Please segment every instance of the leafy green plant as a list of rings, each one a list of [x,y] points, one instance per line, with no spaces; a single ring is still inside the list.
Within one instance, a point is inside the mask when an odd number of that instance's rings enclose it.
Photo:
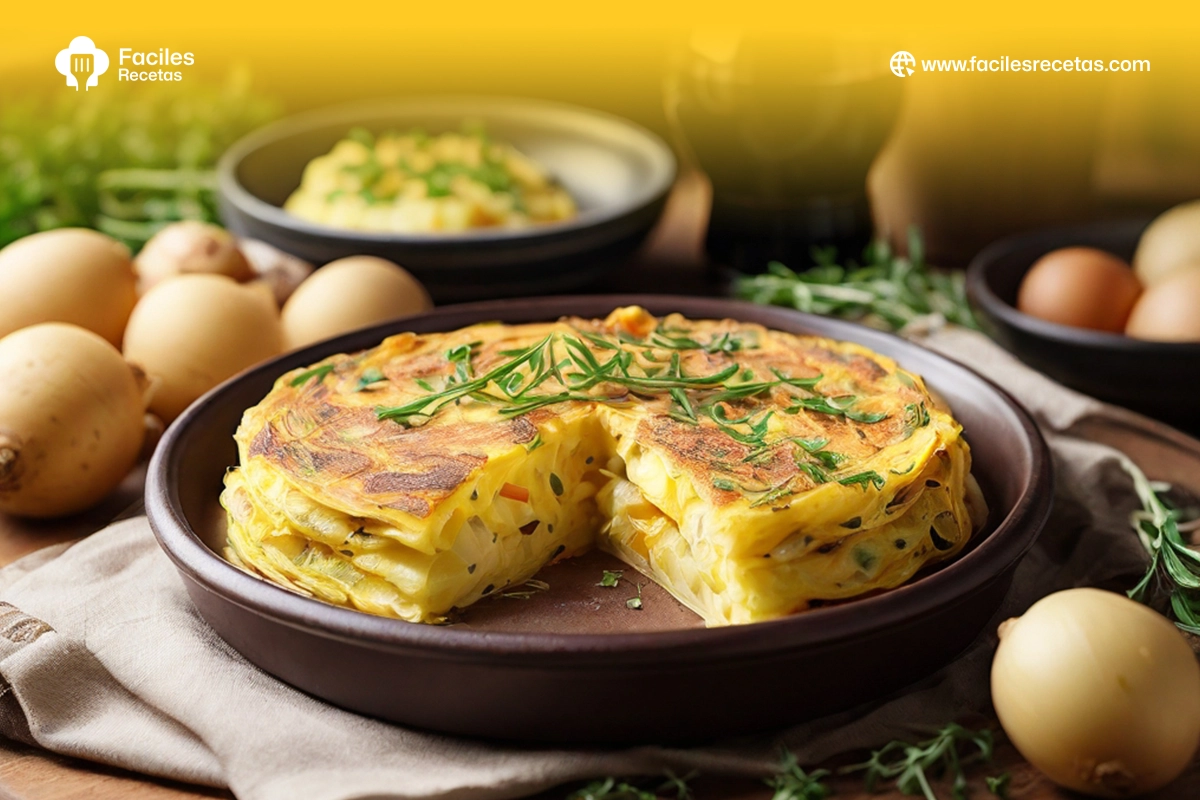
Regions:
[[[923,242],[916,227],[909,230],[908,257],[896,255],[885,241],[877,241],[867,248],[862,265],[838,265],[835,248],[814,250],[815,267],[799,273],[777,262],[770,263],[766,274],[739,277],[733,285],[736,296],[758,303],[789,306],[806,312],[855,320],[884,329],[899,330],[922,319],[939,315],[948,321],[972,328],[979,328],[967,301],[963,272],[940,272],[925,263]]]
[[[212,168],[224,150],[240,136],[278,115],[278,105],[252,92],[246,72],[235,72],[221,85],[201,83],[129,85],[113,82],[103,92],[42,95],[6,100],[0,119],[0,246],[31,233],[66,226],[93,227],[117,237],[136,249],[164,224],[181,219],[217,220]]]

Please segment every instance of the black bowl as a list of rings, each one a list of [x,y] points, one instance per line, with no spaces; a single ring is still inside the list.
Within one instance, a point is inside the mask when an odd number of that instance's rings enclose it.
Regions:
[[[393,260],[417,275],[437,302],[565,291],[589,285],[641,243],[660,215],[677,170],[672,152],[657,136],[630,122],[597,111],[541,101],[505,98],[447,97],[411,99],[341,107],[304,114],[272,124],[242,139],[228,150],[218,166],[218,190],[223,221],[236,234],[260,239],[318,265],[349,255],[368,254]],[[326,153],[355,126],[375,132],[421,128],[432,133],[460,129],[466,121],[482,123],[489,135],[512,144],[548,169],[576,200],[580,213],[575,219],[517,230],[486,229],[452,234],[399,234],[352,231],[305,221],[283,210],[281,206],[300,183],[303,169],[312,158]]]
[[[985,248],[970,264],[966,279],[968,296],[988,334],[1021,360],[1063,384],[1093,397],[1137,411],[1192,433],[1200,432],[1195,394],[1186,376],[1200,374],[1200,343],[1171,343],[1140,340],[1112,333],[1070,327],[1026,315],[1015,308],[1019,287],[1026,273],[1041,256],[1061,247],[1084,246],[1105,250],[1129,262],[1150,219],[1087,224],[1016,235],[1001,240]]]
[[[186,411],[168,430],[149,467],[146,510],[159,542],[179,570],[196,607],[219,634],[254,664],[307,692],[349,709],[401,723],[458,734],[561,743],[696,741],[798,723],[890,693],[940,668],[970,644],[999,607],[1018,562],[1044,526],[1052,500],[1052,472],[1046,446],[1028,415],[1002,390],[961,365],[894,336],[836,320],[727,300],[642,295],[547,298],[453,306],[339,337],[254,368],[216,388]],[[550,567],[542,574],[553,589],[527,601],[480,602],[466,610],[464,622],[444,628],[379,617],[303,597],[235,568],[218,554],[224,544],[224,514],[217,501],[226,467],[238,461],[232,436],[244,409],[260,401],[280,374],[332,354],[367,348],[393,333],[444,331],[490,319],[514,323],[553,319],[565,313],[600,318],[616,307],[634,302],[658,314],[678,311],[694,318],[735,318],[785,330],[860,342],[925,376],[954,408],[972,448],[974,469],[991,509],[988,523],[960,558],[895,590],[773,621],[710,630],[653,583],[643,587],[643,611],[631,612],[624,603],[629,593],[595,588],[601,564],[572,567],[590,555]]]

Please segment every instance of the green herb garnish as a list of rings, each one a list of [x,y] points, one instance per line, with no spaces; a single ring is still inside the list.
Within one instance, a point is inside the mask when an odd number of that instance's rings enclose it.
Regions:
[[[930,416],[927,408],[924,402],[917,404],[909,404],[905,406],[905,422],[909,427],[916,428],[924,427],[930,424]]]
[[[887,481],[878,472],[871,470],[838,479],[838,483],[845,485],[861,485],[865,491],[868,485],[872,486],[877,490],[883,488]]]
[[[651,791],[640,788],[632,784],[610,777],[600,780],[594,781],[568,795],[568,800],[658,800],[657,794]]]
[[[867,762],[848,766],[839,770],[840,774],[863,772],[868,791],[873,791],[880,780],[894,780],[896,789],[906,795],[924,796],[928,800],[938,800],[929,783],[930,776],[948,775],[952,780],[952,793],[956,800],[967,800],[967,784],[963,766],[976,761],[991,762],[994,752],[992,731],[985,729],[975,732],[952,722],[940,730],[934,738],[914,744],[895,740],[873,752]],[[967,748],[967,754],[960,755],[960,747]]]
[[[806,312],[857,320],[885,329],[899,330],[919,320],[939,316],[951,322],[978,330],[978,326],[967,300],[963,272],[940,272],[925,265],[923,244],[918,229],[911,227],[908,236],[908,258],[896,256],[886,242],[875,242],[864,252],[864,266],[841,266],[836,263],[836,248],[814,249],[813,256],[816,266],[804,272],[796,272],[777,262],[770,262],[767,274],[739,277],[734,288],[736,296],[759,303],[789,306]]]
[[[595,585],[606,588],[613,588],[617,586],[623,575],[623,571],[619,570],[614,571],[604,570],[601,581]]]
[[[336,365],[332,364],[326,364],[308,370],[298,375],[290,381],[289,385],[294,388],[302,386],[311,380],[315,378],[317,383],[321,383],[327,375],[334,371]]]
[[[378,383],[383,382],[388,380],[381,370],[377,368],[367,368],[360,377],[354,390],[356,392],[361,392]]]
[[[795,414],[802,410],[806,410],[838,417],[844,417],[850,420],[866,424],[874,424],[887,418],[887,414],[882,412],[871,413],[854,411],[851,407],[858,401],[856,396],[844,395],[846,396],[830,397],[819,396],[808,398],[798,398],[794,406],[785,409],[785,413]]]
[[[1181,511],[1170,506],[1163,496],[1170,486],[1152,483],[1132,461],[1123,457],[1121,465],[1133,479],[1134,487],[1143,507],[1132,515],[1131,522],[1150,558],[1150,563],[1144,576],[1127,595],[1132,599],[1149,604],[1158,596],[1165,595],[1169,598],[1170,609],[1178,627],[1193,634],[1200,634],[1200,554],[1191,548],[1180,531]]]
[[[1007,800],[1007,792],[1011,779],[1011,773],[1006,772],[998,776],[992,777],[991,776],[985,777],[985,784],[991,793],[1002,800]]]
[[[764,782],[773,790],[772,800],[823,800],[832,793],[830,788],[821,781],[830,774],[828,770],[820,769],[807,773],[800,766],[794,754],[789,751],[784,751],[777,774]]]
[[[634,784],[611,777],[594,781],[568,795],[567,800],[658,800],[669,792],[673,792],[675,800],[691,800],[692,794],[688,782],[694,777],[695,772],[681,778],[668,770],[666,780],[653,791],[639,787]]]
[[[817,484],[823,484],[829,482],[830,476],[819,466],[810,462],[802,462],[797,464],[797,467]]]
[[[758,396],[780,386],[812,393],[822,376],[795,378],[773,369],[775,380],[738,382],[734,378],[745,370],[735,362],[709,375],[688,375],[683,372],[678,350],[673,353],[668,367],[663,371],[635,370],[635,352],[624,348],[628,334],[619,334],[616,341],[581,332],[584,338],[554,333],[528,348],[502,351],[509,360],[481,376],[475,376],[472,366],[472,346],[463,345],[446,352],[446,358],[456,369],[445,388],[400,406],[379,408],[375,411],[380,419],[391,419],[409,427],[421,425],[446,406],[466,398],[498,405],[501,416],[516,417],[547,406],[570,401],[626,402],[630,394],[648,397],[668,396],[673,403],[672,417],[684,422],[698,425],[700,416],[707,416],[736,441],[756,447],[764,446],[770,412],[754,420],[750,415],[731,420],[725,404]],[[856,415],[847,408],[854,399],[837,398],[835,413],[870,422],[883,415]],[[608,355],[601,360],[583,341],[603,341]],[[670,340],[676,347],[709,345],[678,337]],[[553,379],[562,389],[557,392],[536,391]],[[725,335],[719,346],[728,348],[734,339]],[[594,393],[601,386],[610,388],[611,394]],[[826,398],[797,398],[824,402]],[[500,394],[487,390],[494,385]]]
[[[641,593],[642,586],[640,582],[637,585],[637,595],[626,600],[626,605],[628,609],[635,610],[643,610],[643,603]]]
[[[551,473],[549,477],[549,484],[555,496],[562,496],[564,489],[562,481],[557,474]]]

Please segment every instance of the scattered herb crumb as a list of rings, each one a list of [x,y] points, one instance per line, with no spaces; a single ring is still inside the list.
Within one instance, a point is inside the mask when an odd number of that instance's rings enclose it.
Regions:
[[[653,791],[613,777],[609,777],[593,781],[568,795],[567,800],[658,800],[665,797],[672,797],[676,800],[691,800],[693,795],[688,783],[697,774],[693,772],[681,778],[668,769],[665,781]]]
[[[658,796],[652,792],[623,781],[618,782],[615,778],[611,777],[594,781],[568,795],[568,800],[658,800]]]
[[[638,611],[643,610],[643,603],[641,595],[642,583],[637,583],[637,596],[627,599],[626,604],[627,608]]]
[[[623,571],[619,570],[604,570],[601,581],[595,585],[606,588],[612,588],[616,587],[623,576]]]
[[[1006,772],[998,776],[992,777],[985,777],[985,783],[989,791],[994,795],[1002,800],[1007,800],[1007,794],[1009,785],[1011,781],[1011,773]]]
[[[896,789],[903,794],[924,797],[928,800],[938,800],[929,784],[929,777],[945,775],[952,780],[952,794],[958,800],[967,797],[968,786],[962,767],[976,761],[991,762],[994,752],[992,731],[985,729],[973,731],[954,722],[942,728],[935,737],[915,744],[901,741],[892,741],[879,750],[873,751],[869,761],[841,768],[840,774],[863,771],[867,790],[872,792],[880,780],[893,780]],[[960,747],[968,751],[964,754],[960,753]]]
[[[823,800],[831,794],[831,790],[821,780],[830,774],[827,770],[820,769],[807,773],[801,768],[794,754],[789,751],[785,751],[776,775],[764,782],[774,791],[771,800]]]

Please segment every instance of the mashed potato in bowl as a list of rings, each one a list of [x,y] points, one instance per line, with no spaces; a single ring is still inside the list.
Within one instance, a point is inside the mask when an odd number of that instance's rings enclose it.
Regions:
[[[418,130],[402,133],[389,132],[376,137],[360,127],[338,142],[329,153],[313,159],[305,168],[300,187],[287,199],[284,208],[298,217],[338,228],[379,232],[414,233],[460,232],[480,228],[515,228],[570,219],[578,213],[573,199],[538,164],[508,144],[493,141],[481,130],[428,135]]]

